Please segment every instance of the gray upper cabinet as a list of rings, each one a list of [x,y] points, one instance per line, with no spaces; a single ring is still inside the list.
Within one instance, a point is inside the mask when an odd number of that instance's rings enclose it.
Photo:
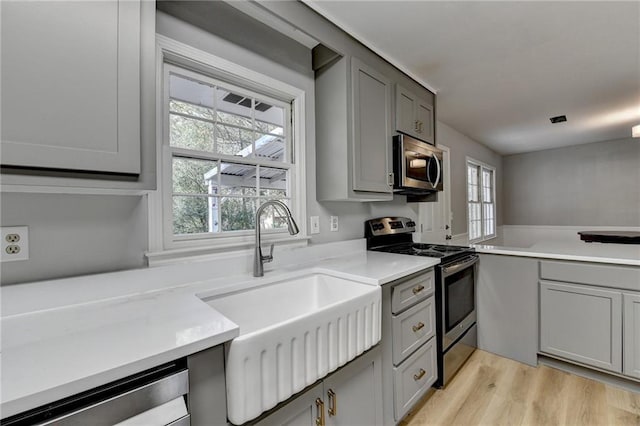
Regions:
[[[624,322],[623,326],[624,334],[624,359],[623,363],[624,367],[624,374],[633,377],[640,379],[640,294],[636,293],[623,293],[624,309]]]
[[[618,291],[586,286],[540,281],[540,348],[542,352],[618,373],[622,373],[622,294]]]
[[[391,153],[391,83],[388,78],[369,65],[354,57],[344,56],[316,71],[316,137],[317,193],[319,201],[381,201],[393,199]]]
[[[434,124],[434,108],[432,104],[419,96],[396,83],[396,130],[435,145]]]
[[[129,174],[140,174],[140,93],[141,5],[139,1],[110,0],[94,2],[48,1],[26,2],[1,2],[2,72],[2,165]]]

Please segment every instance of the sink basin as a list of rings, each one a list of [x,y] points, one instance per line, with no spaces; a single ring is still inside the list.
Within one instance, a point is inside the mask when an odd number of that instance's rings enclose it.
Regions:
[[[323,274],[313,274],[278,282],[245,291],[202,300],[240,326],[240,335],[227,344],[226,375],[228,418],[234,424],[242,424],[256,417],[345,364],[379,342],[381,335],[381,288]]]

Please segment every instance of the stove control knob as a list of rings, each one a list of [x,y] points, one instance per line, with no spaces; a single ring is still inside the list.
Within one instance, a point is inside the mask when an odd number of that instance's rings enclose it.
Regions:
[[[415,227],[416,225],[416,223],[412,221],[410,221],[406,223],[407,227]]]

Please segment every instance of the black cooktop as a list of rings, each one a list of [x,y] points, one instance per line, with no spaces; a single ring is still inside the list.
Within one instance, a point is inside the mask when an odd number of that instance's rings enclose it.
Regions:
[[[445,245],[413,242],[412,234],[415,230],[416,224],[410,218],[396,217],[388,217],[382,218],[372,219],[365,222],[365,237],[367,241],[367,247],[369,250],[408,255],[432,257],[440,258],[443,262],[453,260],[475,251],[472,247],[461,246]]]

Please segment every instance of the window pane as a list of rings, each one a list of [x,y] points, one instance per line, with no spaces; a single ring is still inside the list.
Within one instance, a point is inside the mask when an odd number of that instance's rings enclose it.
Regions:
[[[257,133],[255,142],[256,152],[256,157],[265,158],[274,161],[284,161],[285,147],[285,139],[281,136],[269,134],[263,134]]]
[[[482,178],[483,194],[483,202],[493,202],[493,192],[492,188],[493,184],[493,171],[485,169],[484,168],[482,172],[483,180]]]
[[[214,124],[200,120],[188,118],[178,115],[170,114],[169,133],[169,139],[170,145],[183,148],[206,151],[213,151],[213,134]]]
[[[260,172],[260,195],[272,197],[287,196],[287,177],[288,171],[285,169],[272,168],[264,167],[260,167],[259,174]]]
[[[179,157],[173,157],[173,172],[172,177],[174,193],[207,194],[216,192],[210,192],[210,186],[212,182],[217,186],[217,162],[211,161],[190,159]]]
[[[209,197],[183,196],[173,196],[173,234],[185,234],[204,233],[209,231]]]
[[[282,229],[287,228],[287,223],[286,214],[281,208],[277,208],[270,205],[265,208],[261,216],[261,227],[264,229]],[[260,199],[260,204],[264,203],[268,199]],[[288,200],[282,200],[285,204],[289,205]]]
[[[469,201],[475,202],[480,201],[479,196],[479,176],[478,178],[479,171],[479,167],[472,165],[468,165],[468,197]]]
[[[222,175],[221,176],[221,194],[228,195],[256,196],[256,166],[223,162],[221,166]]]
[[[486,236],[493,235],[495,232],[494,206],[493,203],[484,203],[484,235]]]
[[[255,204],[256,203],[255,199],[251,199],[238,197],[221,197],[220,200],[222,231],[228,231],[249,230],[254,229],[255,213],[256,209]]]
[[[265,133],[273,133],[281,135],[284,124],[284,111],[282,108],[270,105],[264,102],[258,102],[255,107],[256,130]]]
[[[218,153],[242,157],[249,157],[252,153],[252,146],[253,132],[248,130],[238,128],[224,125],[216,125],[216,145]]]
[[[214,93],[214,89],[209,85],[191,80],[177,75],[171,74],[169,78],[169,97],[176,100],[182,101],[187,103],[204,107],[213,108]]]
[[[253,99],[244,96],[219,87],[216,91],[217,101],[217,120],[222,123],[243,127],[249,129],[253,129],[252,111]]]
[[[209,120],[213,120],[214,116],[212,109],[191,104],[175,100],[170,100],[169,104],[170,112],[174,112],[202,118]]]

